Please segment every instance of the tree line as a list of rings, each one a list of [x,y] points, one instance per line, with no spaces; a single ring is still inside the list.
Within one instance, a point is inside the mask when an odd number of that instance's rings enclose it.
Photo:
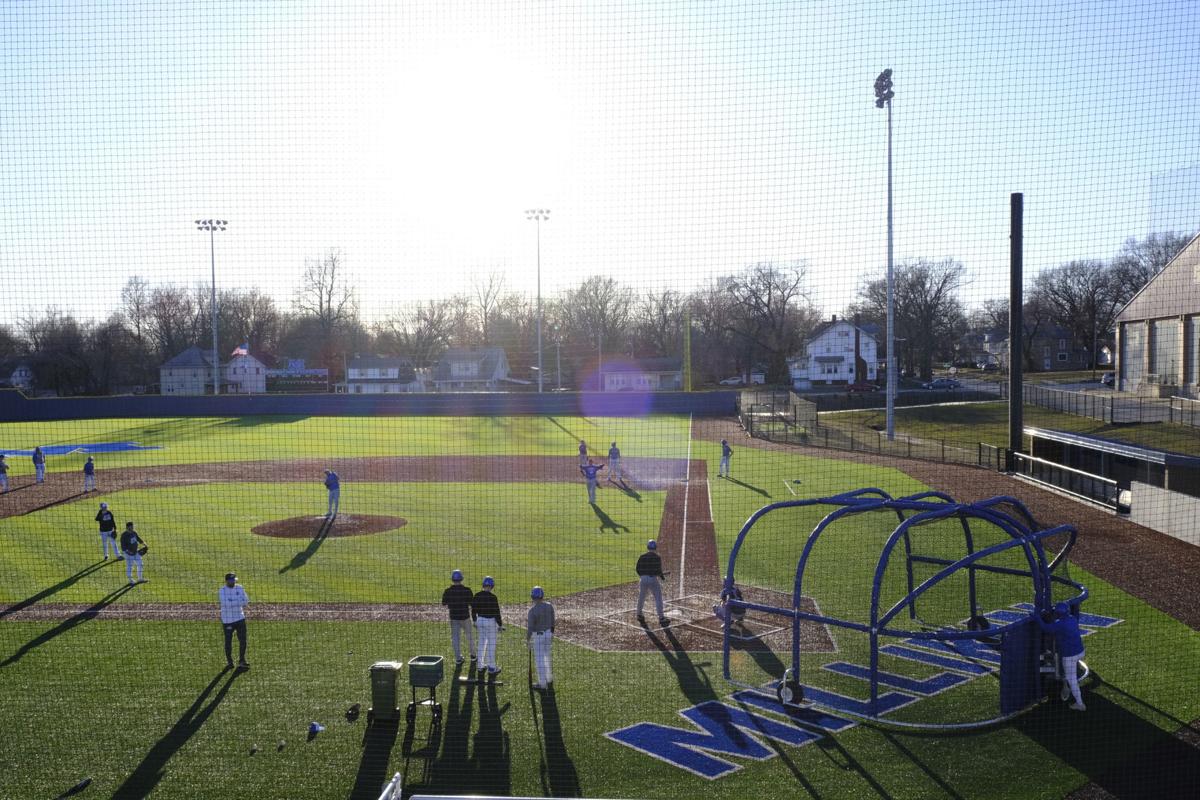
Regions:
[[[544,384],[578,388],[601,360],[681,355],[685,326],[690,322],[693,372],[697,384],[763,367],[769,383],[788,383],[787,359],[797,354],[825,316],[811,301],[809,264],[758,262],[687,292],[665,287],[634,289],[606,276],[591,276],[564,292],[543,299]],[[406,306],[369,322],[361,317],[357,291],[341,252],[335,249],[305,263],[288,305],[257,288],[224,288],[217,292],[218,351],[223,359],[241,343],[269,367],[297,357],[341,380],[346,362],[357,354],[402,355],[419,368],[433,366],[449,347],[504,347],[514,376],[531,377],[536,366],[537,303],[526,294],[510,290],[502,272],[480,275],[467,291]],[[0,325],[0,359],[19,357],[31,362],[38,388],[63,395],[106,394],[157,383],[159,366],[194,344],[207,351],[212,341],[211,287],[157,284],[133,275],[122,288],[120,305],[102,320],[83,320],[54,308],[21,320],[17,327]],[[1189,240],[1171,232],[1128,241],[1112,261],[1074,261],[1040,273],[1025,301],[1026,341],[1048,327],[1066,328],[1079,343],[1110,332],[1118,309]],[[928,377],[935,362],[953,358],[954,345],[974,331],[1007,328],[1007,298],[989,300],[970,312],[962,299],[965,269],[957,260],[911,259],[894,267],[898,363],[910,373]],[[886,315],[886,277],[863,281],[845,316],[878,326],[881,349]],[[1027,369],[1035,367],[1027,346]]]

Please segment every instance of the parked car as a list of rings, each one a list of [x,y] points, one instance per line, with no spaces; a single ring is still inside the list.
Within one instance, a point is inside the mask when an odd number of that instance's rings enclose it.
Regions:
[[[1105,386],[1110,387],[1114,386],[1115,378],[1114,374],[1112,371],[1103,373],[1100,380],[1101,385]]]
[[[960,383],[956,380],[950,378],[941,377],[933,379],[929,382],[922,384],[923,388],[929,390],[954,390],[960,388]]]
[[[739,386],[744,383],[744,379],[740,376],[734,376],[719,381],[719,385],[728,386]]]
[[[1000,365],[994,362],[990,362],[982,365],[980,368],[983,372],[1000,372]]]
[[[847,391],[851,393],[866,392],[874,392],[879,390],[878,386],[869,382],[863,381],[848,384]]]

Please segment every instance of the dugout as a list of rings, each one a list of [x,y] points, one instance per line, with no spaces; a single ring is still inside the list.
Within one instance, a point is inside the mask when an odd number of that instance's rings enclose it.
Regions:
[[[1128,490],[1134,481],[1194,496],[1200,497],[1200,458],[1167,451],[1143,447],[1099,437],[1030,427],[1025,427],[1024,432],[1030,443],[1030,453],[1035,457],[1115,481],[1119,490]]]
[[[1023,712],[1045,697],[1057,665],[1052,641],[1043,635],[1035,617],[1065,600],[1076,612],[1089,593],[1071,578],[1065,564],[1077,533],[1072,525],[1042,526],[1017,499],[1003,496],[965,504],[937,491],[896,498],[879,489],[867,488],[830,497],[784,501],[765,506],[747,520],[730,551],[722,597],[731,597],[744,559],[753,564],[754,550],[777,546],[766,561],[777,561],[784,551],[797,553],[788,605],[728,600],[729,606],[783,619],[792,627],[789,653],[780,654],[779,663],[787,668],[766,684],[787,709],[811,709],[902,727],[925,729],[968,729],[994,724]],[[805,653],[800,632],[802,621],[827,626],[839,641],[834,657]],[[817,512],[820,520],[807,531],[778,526],[764,534],[767,520],[800,509]],[[730,625],[726,622],[723,676],[733,684],[761,691],[765,685],[742,682],[731,671]],[[920,702],[948,690],[959,692],[960,702]]]

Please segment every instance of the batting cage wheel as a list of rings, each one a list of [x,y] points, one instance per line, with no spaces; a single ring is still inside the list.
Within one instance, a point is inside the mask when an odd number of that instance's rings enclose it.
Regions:
[[[777,699],[784,705],[802,706],[805,702],[803,689],[792,668],[787,668],[776,689]]]

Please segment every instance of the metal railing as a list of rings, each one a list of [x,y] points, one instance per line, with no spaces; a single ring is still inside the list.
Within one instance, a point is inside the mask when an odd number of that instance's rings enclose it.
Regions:
[[[1017,474],[1048,484],[1068,493],[1102,504],[1117,510],[1120,492],[1117,481],[1053,462],[1021,453],[1013,453]]]

